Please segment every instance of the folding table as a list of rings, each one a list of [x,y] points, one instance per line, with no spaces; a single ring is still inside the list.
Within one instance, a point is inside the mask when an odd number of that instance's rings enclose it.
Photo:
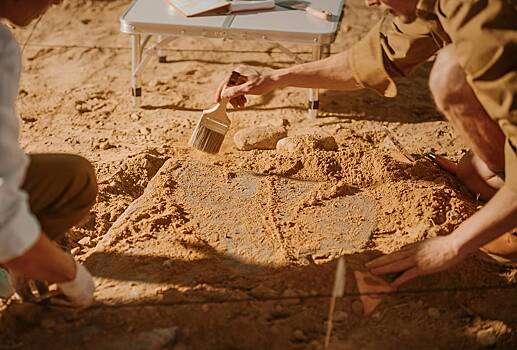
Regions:
[[[345,0],[317,0],[299,1],[299,3],[330,12],[333,17],[328,21],[314,17],[303,10],[287,9],[277,5],[274,9],[227,14],[203,15],[192,17],[185,17],[171,6],[164,0],[134,0],[120,18],[121,32],[130,34],[132,51],[131,60],[131,92],[135,106],[139,106],[142,93],[141,86],[141,72],[153,54],[157,54],[160,62],[165,62],[165,57],[162,49],[177,36],[197,36],[209,38],[223,38],[231,40],[253,40],[259,42],[276,43],[279,49],[288,54],[298,63],[303,62],[300,58],[283,46],[283,43],[308,45],[312,47],[312,60],[318,60],[330,53],[330,45],[334,42],[343,10]],[[319,106],[319,95],[317,89],[309,89],[309,117],[316,117]],[[156,36],[155,43],[146,49],[152,36]],[[276,2],[282,5],[282,0]]]

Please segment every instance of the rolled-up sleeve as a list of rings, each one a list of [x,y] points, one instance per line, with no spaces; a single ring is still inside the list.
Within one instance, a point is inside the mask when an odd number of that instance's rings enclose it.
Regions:
[[[422,20],[418,19],[410,24],[403,23],[398,19],[389,19],[385,18],[375,25],[370,32],[350,49],[349,63],[355,79],[360,86],[372,89],[387,97],[393,97],[397,95],[397,90],[395,82],[396,78],[407,76],[410,72],[420,64],[424,62],[439,50],[441,42],[432,35],[427,24]]]
[[[499,125],[506,137],[505,154],[505,172],[506,184],[517,191],[517,156],[516,152],[517,144],[517,5],[516,1],[496,0],[479,1],[465,0],[444,0],[437,3],[436,11],[444,28],[451,37],[459,63],[465,71],[468,81],[476,96],[487,112]]]
[[[20,59],[18,46],[12,35],[6,27],[0,24],[0,263],[8,261],[25,253],[36,241],[40,234],[40,226],[36,218],[30,211],[27,194],[20,188],[23,181],[28,163],[27,157],[20,147],[18,140],[18,122],[15,112],[15,100],[18,88],[20,69]]]

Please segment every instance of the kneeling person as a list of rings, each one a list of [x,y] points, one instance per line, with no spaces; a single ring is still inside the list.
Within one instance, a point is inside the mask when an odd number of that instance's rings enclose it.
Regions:
[[[30,280],[57,284],[63,297],[54,299],[57,303],[75,307],[85,307],[90,305],[93,300],[94,284],[90,273],[70,255],[62,250],[50,240],[62,237],[66,231],[86,216],[95,201],[97,190],[96,179],[93,168],[87,160],[75,155],[53,154],[42,154],[27,156],[22,150],[18,141],[18,121],[15,112],[15,101],[18,90],[21,58],[19,46],[8,28],[0,24],[0,266],[6,270],[0,272],[0,296],[7,297],[10,293],[9,281],[21,296],[30,297],[31,293],[30,288],[25,281]],[[8,20],[17,25],[24,26],[45,12],[48,7],[61,0],[3,0],[0,4],[0,17]],[[38,283],[44,292],[46,284]]]

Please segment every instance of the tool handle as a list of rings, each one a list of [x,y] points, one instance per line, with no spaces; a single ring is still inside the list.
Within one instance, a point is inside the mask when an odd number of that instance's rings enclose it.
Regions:
[[[309,6],[305,8],[305,11],[309,14],[320,19],[329,21],[331,19],[332,15],[329,11],[324,10],[320,10]]]
[[[225,87],[229,87],[237,85],[239,85],[239,79],[242,75],[236,71],[232,71],[229,79],[225,86]],[[227,104],[229,103],[229,99],[227,98],[221,98],[221,99],[217,105],[210,110],[210,111],[221,110],[226,110]]]

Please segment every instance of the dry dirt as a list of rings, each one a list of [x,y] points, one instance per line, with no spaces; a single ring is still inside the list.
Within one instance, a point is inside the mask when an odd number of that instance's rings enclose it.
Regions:
[[[343,93],[323,90],[321,118],[310,120],[306,118],[306,90],[286,88],[262,97],[251,97],[248,109],[230,112],[232,127],[219,155],[209,156],[190,150],[185,144],[203,109],[211,105],[216,84],[234,66],[242,63],[271,68],[290,66],[291,60],[269,44],[177,37],[169,47],[165,65],[152,60],[144,71],[143,106],[137,111],[132,109],[129,97],[130,50],[128,36],[119,33],[118,18],[129,1],[69,1],[45,14],[24,51],[18,110],[21,124],[21,143],[28,152],[71,152],[83,155],[95,163],[100,185],[98,200],[86,222],[70,232],[65,243],[92,272],[97,285],[96,304],[86,311],[76,312],[36,305],[2,304],[0,349],[154,349],[155,329],[177,327],[175,339],[166,349],[321,349],[337,257],[345,254],[350,272],[375,255],[429,237],[450,232],[481,205],[451,177],[420,156],[431,150],[457,160],[466,149],[435,109],[426,86],[429,64],[416,70],[412,80],[402,82],[398,99],[384,99],[371,92]],[[385,297],[373,315],[363,317],[357,307],[357,287],[351,273],[347,273],[346,298],[338,299],[335,328],[331,343],[333,349],[467,349],[491,345],[500,349],[517,348],[517,322],[516,271],[471,258],[450,271],[413,281],[402,289],[414,292]],[[293,154],[274,150],[239,152],[233,144],[233,134],[244,127],[287,124],[288,135],[326,134],[334,136],[339,148],[330,152],[308,143]],[[350,0],[332,52],[343,50],[363,36],[381,13],[364,7],[361,0]],[[388,131],[417,159],[414,165],[404,161],[389,147]],[[26,42],[31,27],[14,31],[21,44]],[[309,60],[308,47],[288,46]]]

